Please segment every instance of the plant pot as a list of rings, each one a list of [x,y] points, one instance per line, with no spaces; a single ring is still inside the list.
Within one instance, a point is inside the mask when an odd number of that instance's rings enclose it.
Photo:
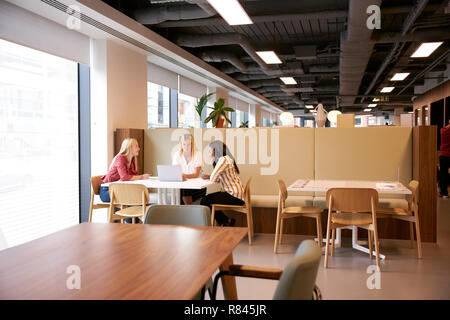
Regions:
[[[216,128],[223,128],[224,122],[225,119],[221,117],[221,119],[220,117],[215,127]]]

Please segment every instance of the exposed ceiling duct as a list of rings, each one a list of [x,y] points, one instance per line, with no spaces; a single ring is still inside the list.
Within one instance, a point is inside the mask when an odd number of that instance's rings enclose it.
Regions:
[[[188,0],[184,1],[193,5],[164,6],[152,7],[144,9],[140,9],[134,12],[134,18],[139,22],[143,24],[152,25],[161,23],[165,21],[176,20],[174,21],[207,18],[216,15],[217,13],[208,3],[206,0]]]
[[[369,94],[372,90],[377,82],[379,78],[389,64],[396,62],[394,58],[399,56],[404,45],[403,43],[397,42],[392,47],[390,51],[381,65],[365,92],[365,95]],[[427,4],[429,0],[417,0],[415,4],[406,18],[404,22],[402,27],[401,36],[404,36],[409,30],[416,20],[420,15]],[[364,102],[364,98],[362,98],[361,102]]]
[[[344,95],[353,95],[358,94],[359,88],[372,52],[374,44],[370,40],[373,30],[366,27],[366,22],[367,16],[366,11],[368,6],[372,5],[376,5],[380,6],[382,0],[349,0],[349,12],[346,32],[341,33],[341,43],[340,47],[341,51],[340,62],[340,85],[339,94]],[[353,104],[355,98],[342,97],[340,103],[343,105]]]
[[[183,47],[192,47],[194,48],[208,46],[235,45],[240,45],[245,52],[255,61],[266,75],[273,76],[280,76],[284,75],[284,71],[276,67],[270,68],[256,53],[256,51],[250,41],[247,37],[241,34],[237,33],[226,33],[222,34],[196,35],[188,34],[182,35],[177,38],[175,42],[179,45]]]
[[[246,83],[246,86],[252,89],[253,89],[266,86],[271,86],[280,85],[281,83],[279,79],[271,79],[267,80],[256,80],[250,81]]]
[[[247,65],[240,60],[237,56],[229,52],[219,51],[210,51],[206,52],[202,52],[200,55],[200,58],[205,61],[208,62],[227,62],[231,64],[236,68],[236,72],[239,72],[246,73],[248,69]]]

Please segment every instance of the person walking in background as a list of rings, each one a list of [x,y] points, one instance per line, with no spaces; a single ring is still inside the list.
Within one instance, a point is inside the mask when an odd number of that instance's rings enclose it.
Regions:
[[[441,136],[440,157],[439,156],[440,164],[440,172],[439,183],[440,195],[445,198],[448,198],[448,187],[449,181],[448,176],[448,172],[450,165],[450,121],[449,119],[447,126],[443,128],[441,128],[440,132]]]
[[[120,151],[113,159],[106,175],[102,177],[103,183],[107,183],[119,181],[131,181],[148,179],[151,175],[147,174],[138,175],[137,159],[140,149],[137,140],[133,138],[127,138],[123,140]],[[101,186],[99,192],[101,200],[105,202],[110,202],[109,187]],[[131,218],[124,220],[128,223],[132,222]]]
[[[184,134],[180,139],[180,149],[173,155],[172,165],[177,165],[181,166],[183,175],[183,180],[195,178],[199,177],[202,164],[202,156],[199,151],[195,150],[194,137],[190,134]],[[195,189],[181,189],[180,191],[183,202],[186,205],[191,205],[192,202],[205,196],[206,192],[206,188],[197,190]]]
[[[209,154],[212,160],[214,169],[210,176],[208,175],[202,174],[202,179],[210,179],[211,182],[220,182],[221,191],[206,195],[201,201],[201,205],[207,206],[211,209],[213,204],[238,205],[242,205],[246,202],[243,201],[244,191],[239,175],[239,170],[232,155],[226,145],[221,141],[217,140],[210,143],[209,148]],[[215,211],[215,220],[222,226],[233,226],[235,223],[235,219],[229,219],[222,211]]]

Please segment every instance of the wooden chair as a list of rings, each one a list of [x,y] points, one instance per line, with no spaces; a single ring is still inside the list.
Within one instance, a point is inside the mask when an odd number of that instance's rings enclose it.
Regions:
[[[317,235],[319,247],[323,246],[322,245],[322,235],[321,218],[321,214],[324,208],[312,206],[306,206],[286,207],[285,204],[288,194],[286,186],[283,180],[279,178],[278,182],[279,188],[279,199],[277,217],[275,234],[274,253],[277,253],[278,246],[282,241],[283,228],[284,220],[286,219],[298,217],[307,217],[316,219]]]
[[[335,229],[350,226],[356,226],[368,230],[368,242],[370,254],[370,258],[372,258],[372,236],[374,237],[376,256],[376,261],[378,268],[380,268],[379,245],[377,227],[377,221],[378,193],[375,189],[365,188],[332,188],[327,191],[326,198],[328,206],[328,214],[327,231],[326,248],[324,266],[328,268],[328,256],[330,241],[330,231],[332,231],[332,240],[331,257],[334,253]]]
[[[110,203],[103,202],[99,203],[94,203],[94,197],[95,195],[99,195],[99,190],[102,183],[102,176],[95,176],[91,177],[91,196],[90,207],[89,218],[89,222],[92,222],[92,218],[93,210],[96,209],[108,208],[110,207]]]
[[[253,222],[251,202],[250,189],[250,185],[252,178],[251,176],[246,184],[244,191],[244,199],[245,203],[241,206],[237,205],[212,204],[211,219],[212,227],[215,223],[215,211],[219,211],[224,210],[238,212],[246,214],[247,218],[248,234],[249,245],[252,245],[253,233]]]
[[[421,259],[422,257],[422,251],[420,229],[419,220],[418,199],[418,195],[419,181],[413,180],[409,183],[408,188],[412,193],[412,198],[408,203],[408,209],[398,208],[377,208],[377,218],[387,218],[405,221],[409,222],[410,230],[411,248],[414,248],[414,223],[416,230],[417,242],[418,258]]]
[[[109,187],[111,200],[109,210],[109,215],[108,222],[112,222],[114,220],[121,220],[127,218],[141,218],[142,221],[146,213],[146,207],[149,200],[148,188],[141,184],[117,183],[113,183],[109,185]],[[114,212],[114,206],[120,206],[121,210]],[[132,223],[134,224],[134,219],[132,219]]]

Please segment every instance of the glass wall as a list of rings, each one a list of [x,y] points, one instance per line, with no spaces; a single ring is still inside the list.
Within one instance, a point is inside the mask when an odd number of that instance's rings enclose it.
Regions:
[[[170,123],[170,88],[162,86],[149,82],[148,83],[148,128],[169,127]]]
[[[0,214],[0,227],[9,247],[21,244],[79,223],[79,166],[78,143],[78,67],[77,63],[12,43],[0,39],[0,201],[2,210]]]

